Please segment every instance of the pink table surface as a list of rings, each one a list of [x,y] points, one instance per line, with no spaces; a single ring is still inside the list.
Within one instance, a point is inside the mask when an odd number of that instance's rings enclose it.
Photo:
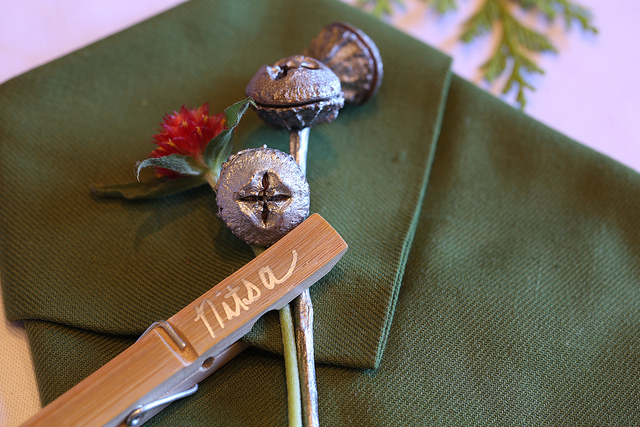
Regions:
[[[637,135],[637,105],[640,99],[640,86],[637,82],[640,48],[640,3],[634,0],[582,0],[582,4],[594,11],[596,25],[600,30],[598,37],[588,36],[575,29],[566,34],[558,23],[547,32],[560,49],[560,55],[544,54],[537,58],[547,74],[534,80],[538,92],[529,94],[527,113],[544,123],[640,172],[640,140]],[[29,0],[13,1],[3,0],[0,18],[0,83],[181,3],[186,0]],[[481,83],[477,66],[483,62],[494,40],[489,36],[468,46],[456,41],[460,23],[476,9],[482,0],[460,1],[460,12],[439,18],[418,0],[404,0],[405,6],[389,22],[409,34],[451,55],[455,72],[495,94],[499,91],[499,86],[487,87]],[[0,299],[0,339],[3,344],[0,348],[0,426],[14,426],[25,420],[40,408],[31,359],[24,329],[20,323],[8,323],[4,316],[4,307]],[[536,23],[536,17],[526,16],[527,22]]]

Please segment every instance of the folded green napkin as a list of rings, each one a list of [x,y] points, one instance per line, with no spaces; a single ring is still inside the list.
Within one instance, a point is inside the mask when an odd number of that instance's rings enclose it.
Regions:
[[[321,422],[326,425],[537,424],[634,424],[639,422],[640,276],[640,176],[547,128],[451,74],[449,58],[335,0],[264,2],[257,0],[234,2],[192,0],[184,5],[0,86],[0,230],[2,242],[2,286],[8,318],[26,322],[43,403],[49,402],[127,347],[153,320],[166,319],[252,258],[251,251],[218,221],[212,189],[204,187],[161,200],[136,202],[94,198],[88,191],[91,184],[131,181],[134,161],[146,158],[162,115],[186,103],[193,107],[207,101],[214,113],[243,98],[246,84],[260,66],[301,51],[321,27],[334,20],[347,21],[364,30],[379,46],[385,65],[385,78],[378,97],[363,107],[346,107],[335,122],[311,130],[308,171],[313,211],[324,215],[351,247],[330,275],[312,287]],[[283,425],[286,421],[286,395],[277,316],[266,316],[245,339],[254,345],[200,385],[199,393],[164,410],[151,425]],[[236,149],[266,145],[287,151],[288,135],[265,125],[249,112],[237,128]]]

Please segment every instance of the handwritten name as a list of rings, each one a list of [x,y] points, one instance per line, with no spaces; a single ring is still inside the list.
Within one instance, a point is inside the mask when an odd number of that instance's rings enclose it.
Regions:
[[[204,308],[209,307],[210,311],[213,316],[212,321],[218,324],[222,330],[225,326],[225,322],[240,316],[243,311],[247,311],[250,305],[262,297],[263,293],[274,289],[275,286],[283,283],[290,278],[296,266],[297,260],[297,251],[292,249],[292,262],[286,274],[278,279],[269,266],[262,267],[257,272],[264,290],[247,280],[241,278],[241,285],[227,287],[224,299],[229,300],[216,304],[218,299],[211,300],[207,299],[203,300],[200,304],[195,307],[196,316],[194,322],[202,321],[207,329],[211,337],[215,339],[215,334],[210,320]]]

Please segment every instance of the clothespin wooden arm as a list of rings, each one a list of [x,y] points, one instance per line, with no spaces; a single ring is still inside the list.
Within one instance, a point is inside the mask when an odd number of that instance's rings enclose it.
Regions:
[[[281,308],[331,270],[347,249],[347,245],[335,230],[319,215],[314,214],[275,244],[242,268],[231,275],[169,319],[148,330],[137,342],[42,410],[23,425],[27,426],[48,425],[105,425],[110,426],[127,425],[139,425],[164,406],[147,405],[186,390],[193,390],[195,385],[212,373],[217,368],[242,350],[242,344],[232,345],[248,332],[258,318],[268,311]]]

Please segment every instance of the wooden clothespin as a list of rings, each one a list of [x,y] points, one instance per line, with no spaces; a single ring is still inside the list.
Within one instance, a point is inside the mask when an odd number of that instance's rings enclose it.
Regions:
[[[36,414],[24,426],[104,425],[109,426],[140,425],[171,402],[196,391],[198,383],[244,349],[244,344],[236,343],[265,312],[281,308],[330,271],[347,249],[347,245],[337,232],[318,214],[314,214],[267,250],[166,321],[155,322],[136,343]]]

